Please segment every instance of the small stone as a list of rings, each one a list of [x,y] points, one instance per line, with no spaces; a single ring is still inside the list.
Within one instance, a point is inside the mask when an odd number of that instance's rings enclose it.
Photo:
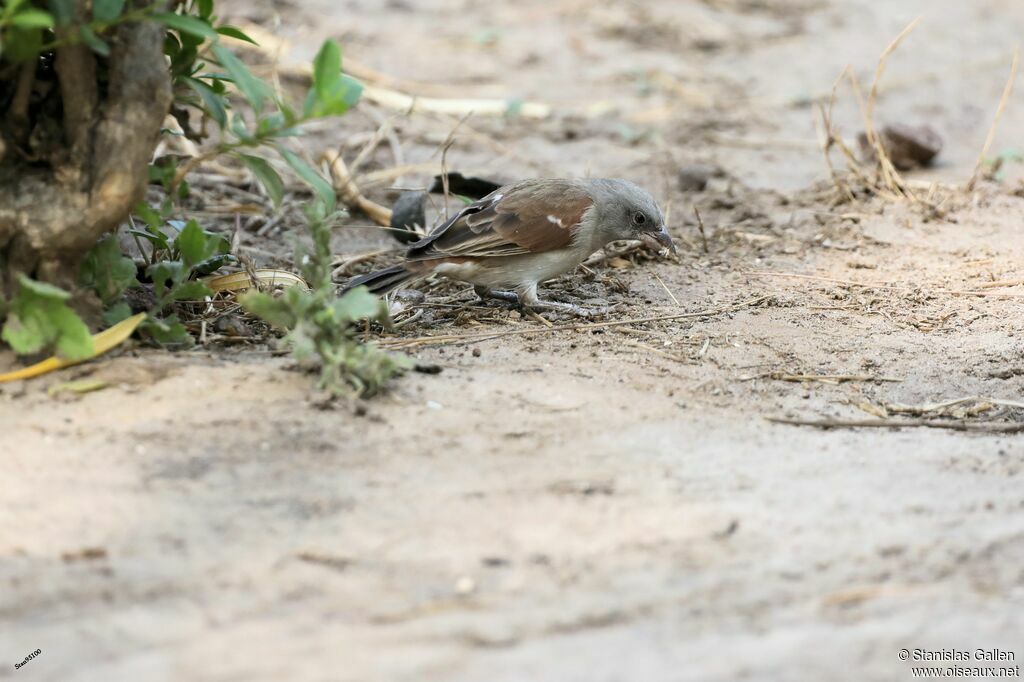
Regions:
[[[885,125],[878,133],[880,143],[893,164],[899,170],[908,170],[930,164],[943,147],[943,140],[934,129],[927,125],[915,126],[901,124]],[[861,154],[865,161],[876,161],[876,150],[869,144],[866,132],[861,132],[858,137]]]
[[[425,294],[421,291],[413,289],[404,289],[394,293],[393,297],[398,300],[409,303],[422,303],[425,299]]]
[[[425,232],[426,219],[425,214],[425,205],[426,193],[419,191],[408,191],[400,195],[393,205],[390,227],[394,229],[390,232],[394,238],[403,243],[413,242],[421,238]]]
[[[470,576],[462,576],[455,582],[455,590],[458,595],[466,595],[470,594],[476,590],[476,583]]]
[[[711,177],[716,175],[717,168],[706,164],[687,164],[679,168],[678,175],[679,188],[685,192],[699,192],[705,189]]]

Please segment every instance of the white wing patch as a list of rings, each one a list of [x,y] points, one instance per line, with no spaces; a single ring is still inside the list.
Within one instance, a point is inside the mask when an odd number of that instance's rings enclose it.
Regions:
[[[564,228],[565,226],[561,219],[553,215],[547,215],[547,220],[553,224],[557,225],[559,227]]]

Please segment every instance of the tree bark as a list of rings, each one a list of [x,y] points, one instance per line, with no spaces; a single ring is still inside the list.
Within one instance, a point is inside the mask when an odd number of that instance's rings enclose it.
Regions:
[[[162,51],[165,27],[152,21],[118,25],[107,37],[111,50],[106,62],[107,84],[104,93],[97,78],[99,67],[94,53],[80,45],[68,45],[57,49],[55,66],[63,107],[63,147],[44,165],[34,164],[9,148],[0,158],[0,297],[11,296],[18,273],[74,290],[82,257],[101,236],[117,227],[143,195],[149,177],[147,168],[172,98],[169,71]],[[79,9],[89,6],[80,0],[76,3]]]

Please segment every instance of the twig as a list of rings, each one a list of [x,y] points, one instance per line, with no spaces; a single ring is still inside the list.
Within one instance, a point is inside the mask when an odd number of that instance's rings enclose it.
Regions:
[[[981,168],[992,144],[1001,118],[1012,93],[1019,65],[1019,47],[1014,52],[1010,74],[1004,88],[998,107],[984,143],[982,150],[977,160],[971,177],[966,186],[967,191],[973,190],[980,176]]]
[[[626,244],[623,248],[616,250],[610,250],[607,245],[601,250],[587,258],[582,265],[586,266],[593,266],[612,259],[625,256],[642,249],[647,248],[643,241],[636,240],[625,240]]]
[[[676,306],[680,305],[678,300],[675,295],[671,291],[657,273],[652,273],[662,287],[671,299]]]
[[[698,223],[698,227],[702,242],[702,247],[705,254],[709,254],[709,248],[704,225],[700,212],[696,204],[694,204],[693,209]]]
[[[382,184],[391,183],[406,174],[411,173],[428,173],[432,175],[438,173],[439,165],[436,163],[422,163],[420,164],[408,164],[379,170],[366,173],[360,179],[360,185],[364,187],[370,187]]]
[[[805,151],[818,145],[812,140],[797,138],[771,138],[739,137],[712,133],[708,135],[709,141],[718,145],[754,149],[779,149],[797,151]]]
[[[489,116],[506,116],[514,110],[515,114],[524,118],[539,119],[548,118],[553,111],[549,105],[535,102],[524,102],[517,104],[510,100],[498,99],[459,99],[419,97],[383,87],[365,86],[362,97],[379,105],[405,112],[422,111],[459,115],[470,113]]]
[[[766,420],[775,423],[800,426],[808,426],[825,429],[838,428],[896,428],[917,427],[936,428],[970,432],[1013,433],[1024,432],[1024,423],[986,422],[973,422],[959,421],[951,422],[921,419],[907,420],[876,419],[860,420],[841,420],[833,419],[809,420],[780,417],[765,417]]]
[[[329,166],[334,187],[340,199],[351,208],[357,208],[363,212],[379,225],[389,227],[391,220],[391,210],[372,201],[363,196],[356,185],[340,153],[330,148],[323,155]]]
[[[449,218],[449,207],[450,187],[449,174],[446,160],[448,151],[454,142],[454,140],[450,138],[444,145],[441,155],[441,174],[443,194],[444,222],[447,222]],[[453,128],[452,134],[455,133]]]
[[[1015,280],[1002,280],[987,282],[978,285],[978,289],[983,289],[1007,287],[1012,287],[1022,285],[1024,285],[1024,279],[1017,279]]]
[[[404,320],[395,323],[393,329],[399,329],[412,323],[418,320],[424,313],[423,309],[417,309],[412,315]]]
[[[369,115],[383,127],[385,139],[386,139],[392,152],[394,167],[400,167],[405,165],[405,161],[403,149],[401,143],[395,131],[394,126],[390,124],[394,117],[387,118],[373,107],[366,106],[365,109]],[[394,181],[396,184],[400,182],[402,176],[397,176]],[[388,125],[383,125],[386,121]]]
[[[920,414],[938,411],[968,403],[980,403],[1020,409],[1024,409],[1024,402],[974,396],[968,396],[943,402],[916,406],[893,404],[888,404],[884,407],[891,412],[909,414]]]
[[[349,173],[353,178],[357,176],[362,167],[365,162],[377,147],[385,138],[386,130],[390,128],[391,120],[388,117],[379,123],[377,129],[356,156],[349,167]]]
[[[837,90],[846,73],[845,69],[833,84],[829,97],[827,109],[818,102],[817,108],[821,118],[821,125],[812,117],[820,137],[820,145],[830,177],[837,188],[846,195],[851,204],[857,200],[847,182],[841,181],[832,164],[830,153],[833,146],[838,146],[846,159],[848,169],[860,179],[862,176],[858,162],[832,126],[832,113],[835,103]]]
[[[765,378],[790,382],[817,382],[835,384],[850,382],[902,382],[903,380],[899,378],[881,376],[859,375],[825,375],[791,374],[774,371],[746,377],[741,377],[739,381],[747,381]]]
[[[887,60],[906,36],[913,31],[923,18],[923,15],[916,18],[901,31],[886,48],[880,57],[868,97],[865,113],[866,134],[869,142],[876,152],[883,178],[890,190],[914,199],[913,194],[906,187],[901,176],[895,168],[888,155],[874,126],[874,110],[877,99],[879,83],[884,72]]]
[[[345,259],[335,266],[332,272],[332,279],[336,278],[347,273],[348,269],[354,265],[387,253],[390,253],[394,250],[389,248],[362,253]]]
[[[552,322],[541,316],[533,310],[525,309],[524,311],[527,317],[529,317],[534,320],[541,323],[550,329],[554,326]]]
[[[622,340],[628,345],[635,347],[640,348],[683,364],[687,364],[691,365],[695,363],[689,359],[673,353],[670,353],[661,349],[627,338]]]

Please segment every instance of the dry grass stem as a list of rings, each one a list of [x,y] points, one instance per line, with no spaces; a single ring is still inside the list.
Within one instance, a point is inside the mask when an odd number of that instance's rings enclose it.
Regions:
[[[362,195],[340,153],[335,150],[327,150],[324,154],[324,158],[329,165],[333,185],[339,197],[346,206],[362,211],[380,226],[390,227],[391,217],[391,210],[368,199]]]
[[[698,228],[702,243],[702,249],[705,254],[709,254],[709,247],[704,224],[698,208],[695,203],[693,208],[695,216],[697,220]]]
[[[902,382],[903,379],[892,377],[864,375],[826,375],[794,374],[772,371],[752,376],[741,377],[739,381],[748,381],[758,379],[770,379],[791,382],[817,382],[831,384],[838,384],[850,382]]]
[[[966,186],[967,191],[973,190],[979,178],[985,159],[994,140],[998,125],[1012,93],[1016,78],[1019,64],[1019,47],[1014,52],[1010,73],[1004,88],[998,107],[987,135],[982,149],[977,160],[971,177]]]
[[[767,421],[782,424],[813,427],[826,429],[835,428],[897,428],[920,427],[946,429],[969,432],[1008,433],[1015,433],[1024,432],[1024,423],[988,422],[946,421],[919,419],[902,420],[882,419],[856,420],[823,419],[817,420],[780,417],[766,417]]]
[[[652,273],[656,279],[671,299],[676,307],[680,305],[678,300],[662,279],[657,273]]]
[[[682,364],[696,364],[687,358],[634,340],[628,338],[623,340],[627,345],[642,349]]]

